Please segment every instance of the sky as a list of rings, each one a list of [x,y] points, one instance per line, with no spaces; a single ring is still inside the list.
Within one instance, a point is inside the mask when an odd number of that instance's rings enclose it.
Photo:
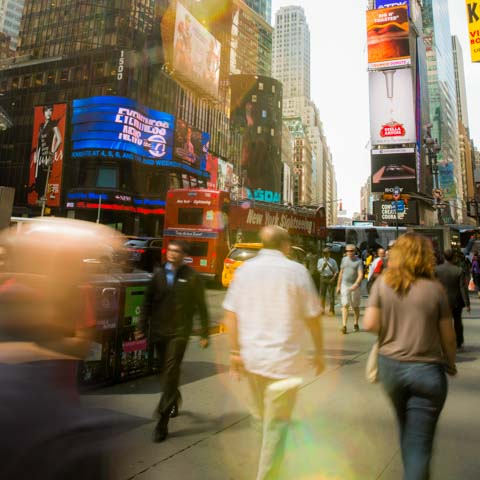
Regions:
[[[363,0],[272,0],[272,23],[275,23],[275,14],[281,6],[298,5],[304,8],[310,29],[311,55],[311,97],[318,107],[335,168],[338,189],[337,198],[342,200],[343,208],[350,215],[360,210],[360,190],[370,174],[369,139],[369,112],[365,14],[367,1]],[[465,0],[449,0],[451,34],[458,36],[463,49],[470,128],[470,133],[477,146],[480,145],[480,115],[473,115],[480,107],[480,63],[475,64],[471,63],[468,39],[466,4]]]

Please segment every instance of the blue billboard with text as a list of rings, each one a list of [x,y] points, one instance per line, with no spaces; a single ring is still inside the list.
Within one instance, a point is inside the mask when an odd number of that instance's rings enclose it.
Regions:
[[[115,158],[131,158],[147,164],[155,165],[161,161],[171,161],[173,157],[174,127],[174,116],[168,113],[157,111],[143,105],[129,98],[113,96],[100,96],[74,100],[73,104],[72,125],[72,153],[74,157],[91,156],[92,152],[101,152],[98,156],[109,156]]]

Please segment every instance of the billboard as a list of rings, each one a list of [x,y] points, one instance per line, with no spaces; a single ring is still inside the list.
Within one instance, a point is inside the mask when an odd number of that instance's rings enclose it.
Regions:
[[[370,69],[395,68],[401,66],[406,66],[411,64],[409,41],[409,31],[408,10],[406,5],[367,11],[367,33],[368,55],[368,65]]]
[[[369,88],[371,145],[395,145],[409,143],[416,143],[417,137],[416,132],[415,109],[412,72],[410,68],[390,70],[374,71],[369,72]]]
[[[472,62],[480,62],[480,2],[471,0],[467,0],[466,3],[468,24],[469,38]]]
[[[173,54],[173,67],[176,74],[192,82],[207,93],[216,97],[218,93],[220,66],[220,60],[221,44],[206,29],[182,4],[177,2],[174,39]]]
[[[416,171],[416,156],[414,148],[400,148],[398,149],[386,149],[372,150],[371,161],[371,181],[372,193],[393,193],[394,188],[399,187],[401,193],[417,192]]]
[[[168,113],[153,110],[129,98],[113,96],[102,96],[73,100],[72,129],[72,156],[76,157],[89,156],[102,156],[116,158],[136,159],[155,166],[157,160],[172,160],[174,116]]]
[[[28,193],[28,205],[36,205],[46,192],[46,207],[59,207],[61,192],[65,133],[67,109],[67,104],[53,104],[34,107],[34,121],[30,163]]]
[[[207,164],[207,157],[209,149],[210,135],[193,127],[182,120],[178,120],[176,124],[175,135],[175,156],[182,160],[184,162],[195,167],[196,168],[205,171]]]
[[[375,0],[375,8],[378,9],[393,7],[406,5],[408,10],[409,16],[410,14],[410,0],[401,0],[397,1],[387,0]],[[414,0],[414,2],[416,1],[418,0]]]
[[[217,189],[220,190],[229,192],[232,190],[233,178],[233,170],[234,172],[233,164],[225,161],[219,158],[218,161]]]
[[[413,201],[404,204],[404,208],[398,208],[397,216],[395,212],[396,207],[395,202],[389,201],[375,201],[373,204],[373,210],[377,223],[386,223],[389,225],[395,225],[398,217],[398,224],[403,225],[407,224],[414,225],[418,225],[418,215],[417,202]]]

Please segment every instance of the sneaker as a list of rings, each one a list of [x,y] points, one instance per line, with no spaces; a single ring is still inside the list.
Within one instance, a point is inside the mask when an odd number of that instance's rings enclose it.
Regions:
[[[345,326],[343,326],[341,330],[342,334],[346,334],[347,332],[347,327]]]
[[[354,326],[354,331],[357,332],[359,331],[359,326],[360,325],[356,324]]]

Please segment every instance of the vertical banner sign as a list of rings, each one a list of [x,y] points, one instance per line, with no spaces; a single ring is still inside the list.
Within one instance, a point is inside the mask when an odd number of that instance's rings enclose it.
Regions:
[[[34,107],[34,119],[33,134],[30,161],[30,169],[28,191],[28,205],[36,205],[46,192],[46,207],[56,207],[60,206],[61,187],[62,177],[67,104],[52,104],[47,105]]]
[[[467,11],[467,15],[469,35],[469,40],[471,52],[471,56],[472,62],[480,62],[480,1],[467,0],[466,3]]]

